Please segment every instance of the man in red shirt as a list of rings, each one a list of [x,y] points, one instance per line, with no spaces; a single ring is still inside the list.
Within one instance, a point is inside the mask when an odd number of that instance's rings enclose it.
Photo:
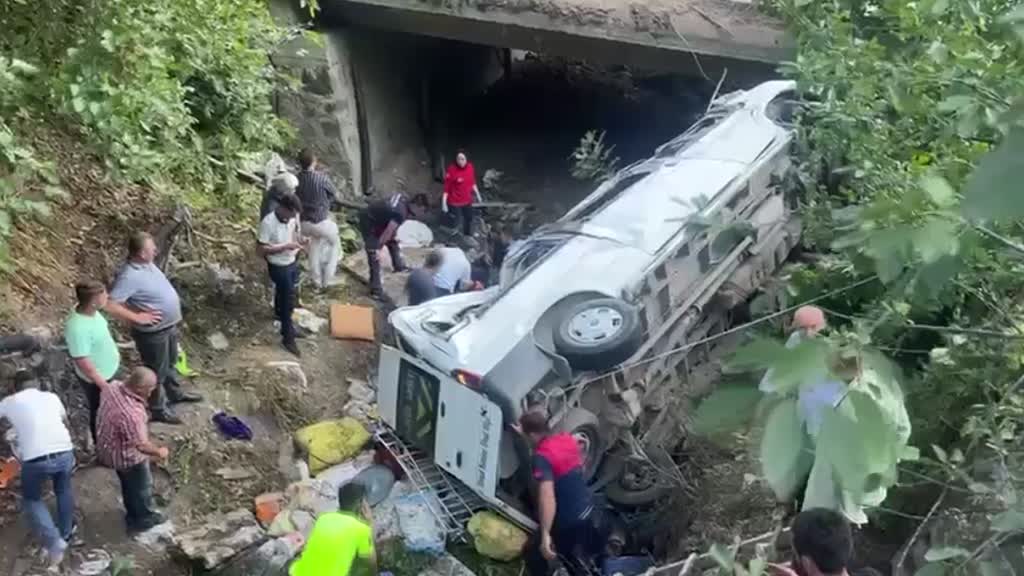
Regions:
[[[474,196],[477,202],[482,202],[479,190],[477,186],[473,164],[469,162],[464,151],[460,150],[456,156],[455,163],[451,164],[447,169],[444,181],[444,191],[442,199],[442,211],[453,214],[457,229],[461,220],[462,233],[466,236],[472,236],[473,206]]]
[[[154,509],[152,497],[152,478],[149,466],[150,458],[167,459],[169,450],[165,447],[158,447],[150,441],[148,434],[147,399],[157,386],[157,376],[151,369],[139,367],[133,370],[128,380],[123,384],[111,382],[101,392],[100,406],[97,416],[97,455],[101,463],[114,469],[120,480],[127,524],[130,531],[144,531],[165,521],[164,517]]]
[[[551,431],[545,414],[540,411],[527,411],[520,419],[518,428],[534,449],[532,464],[532,475],[537,484],[538,541],[530,545],[525,558],[528,572],[532,576],[546,576],[549,572],[548,562],[559,557],[573,568],[579,569],[578,562],[596,556],[602,546],[592,518],[594,511],[593,496],[583,474],[583,459],[577,442],[571,434]]]

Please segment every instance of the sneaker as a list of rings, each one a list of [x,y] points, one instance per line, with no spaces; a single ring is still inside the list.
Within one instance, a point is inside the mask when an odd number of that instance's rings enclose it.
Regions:
[[[168,411],[158,412],[154,412],[150,417],[151,422],[157,422],[174,425],[179,425],[183,423],[180,417],[169,410]]]
[[[79,547],[84,545],[84,541],[79,535],[79,526],[77,521],[72,527],[69,533],[63,536],[64,541],[66,542],[69,547]]]
[[[48,572],[55,572],[59,570],[59,566],[63,563],[68,546],[67,542],[60,540],[58,544],[52,550],[48,550],[47,552]]]
[[[283,340],[282,345],[286,350],[292,354],[297,357],[301,357],[301,353],[294,338],[287,340]]]
[[[133,530],[140,532],[144,532],[167,521],[166,517],[161,512],[153,512],[144,519],[133,525]]]

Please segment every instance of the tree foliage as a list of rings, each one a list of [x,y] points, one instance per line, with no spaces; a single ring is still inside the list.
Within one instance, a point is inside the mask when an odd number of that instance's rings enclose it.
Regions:
[[[1018,188],[1024,179],[1024,8],[1013,0],[919,0],[767,0],[770,7],[785,19],[798,41],[798,57],[783,70],[797,80],[806,102],[800,115],[798,133],[800,180],[805,193],[805,238],[824,257],[795,271],[793,289],[798,298],[814,296],[831,286],[875,274],[882,282],[829,303],[847,315],[833,318],[866,345],[883,348],[908,370],[907,391],[915,444],[936,447],[916,467],[916,474],[934,486],[950,486],[976,496],[957,505],[997,511],[989,527],[992,536],[931,550],[925,573],[1006,573],[999,547],[1024,529],[1016,496],[1022,474],[1017,417],[1024,402],[1020,390],[1024,293],[1020,280],[1024,271],[1024,197]],[[878,435],[864,438],[865,453],[850,452],[866,482],[885,481],[896,471],[884,469],[892,454],[891,430],[870,426]],[[834,471],[843,483],[856,473],[838,461],[839,467],[812,470],[808,495]],[[821,436],[846,437],[850,422],[825,423]],[[856,399],[858,420],[873,409]]]
[[[57,112],[81,128],[106,156],[111,167],[131,180],[143,179],[174,190],[195,186],[207,190],[233,185],[233,169],[251,153],[284,144],[290,132],[273,114],[272,95],[277,78],[267,55],[285,38],[286,31],[273,24],[265,2],[254,0],[177,0],[161,3],[132,0],[56,0],[46,3],[12,2],[0,10],[0,24],[8,33],[0,43],[3,50],[42,69],[29,95],[37,113]]]

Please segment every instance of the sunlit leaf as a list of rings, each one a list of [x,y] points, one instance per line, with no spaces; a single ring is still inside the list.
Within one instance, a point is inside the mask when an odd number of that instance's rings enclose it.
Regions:
[[[735,562],[735,551],[716,543],[710,547],[709,554],[714,561],[723,569],[728,570],[732,570]]]
[[[992,518],[990,526],[992,530],[1003,533],[1014,532],[1024,532],[1024,512],[1018,510],[1012,509],[1001,513]]]
[[[753,417],[758,403],[763,395],[756,387],[748,386],[725,386],[717,389],[701,402],[695,411],[693,418],[693,429],[697,434],[707,435],[735,429]]]
[[[844,489],[856,495],[863,492],[864,481],[872,466],[872,458],[861,436],[863,431],[852,418],[844,414],[839,410],[825,410],[820,431],[817,438],[818,457],[824,454],[830,459],[840,485]]]
[[[968,179],[964,192],[963,208],[968,218],[996,221],[1010,221],[1024,217],[1024,194],[1020,194],[1020,185],[1024,180],[1024,128],[1014,128],[998,148],[984,156],[975,170]]]
[[[728,364],[729,369],[734,370],[766,369],[771,367],[785,351],[784,347],[779,341],[763,338],[758,338],[738,349],[731,358]]]
[[[827,455],[823,454],[823,449],[819,442],[803,499],[802,509],[806,510],[814,508],[826,508],[835,510],[839,507],[840,499],[839,491],[835,481],[831,464]]]
[[[958,249],[957,224],[942,218],[931,218],[920,228],[915,231],[912,237],[913,246],[924,262],[928,264],[935,262],[941,258],[955,253]]]
[[[951,205],[955,200],[955,193],[953,189],[946,180],[946,179],[936,174],[928,174],[922,178],[922,186],[925,191],[933,202],[939,206],[943,207]]]
[[[929,549],[924,556],[926,561],[931,562],[940,562],[955,558],[967,557],[969,555],[969,551],[963,548],[957,547],[939,547]]]
[[[775,406],[766,421],[760,447],[760,457],[763,476],[780,501],[786,501],[793,497],[812,465],[813,459],[798,413],[796,399],[788,399]]]

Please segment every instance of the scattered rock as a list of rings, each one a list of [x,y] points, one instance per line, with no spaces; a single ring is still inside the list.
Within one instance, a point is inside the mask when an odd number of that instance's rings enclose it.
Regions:
[[[240,554],[216,572],[213,576],[276,576],[283,573],[285,565],[301,550],[305,540],[300,534],[290,534],[286,536],[269,540],[258,547]]]
[[[303,330],[311,334],[316,334],[322,331],[328,323],[328,320],[320,317],[307,309],[301,308],[296,308],[293,313],[293,319],[296,325]]]
[[[445,549],[445,530],[438,522],[431,510],[432,506],[428,502],[427,498],[435,498],[434,494],[414,493],[394,501],[405,546],[410,551],[427,553],[439,556],[443,554]]]
[[[473,572],[456,558],[450,554],[444,552],[432,565],[421,572],[418,576],[476,576]]]
[[[207,280],[210,286],[218,293],[227,296],[231,296],[237,293],[242,280],[238,274],[229,268],[222,267],[217,263],[212,262],[207,264],[206,269]]]
[[[228,480],[240,480],[250,478],[256,476],[256,471],[250,468],[241,468],[223,467],[216,470],[215,473],[222,478]]]
[[[135,538],[136,542],[153,549],[161,549],[173,543],[175,532],[175,528],[173,522],[168,521],[153,527],[148,530],[138,534]]]
[[[230,345],[226,336],[222,332],[218,331],[212,333],[207,336],[207,340],[212,349],[219,351],[223,351],[228,349]]]
[[[324,512],[336,511],[338,506],[337,499],[337,491],[328,484],[317,479],[312,479],[294,483],[285,490],[290,509],[311,512],[314,516]],[[293,513],[291,521],[296,522],[296,518]]]
[[[79,576],[98,576],[106,573],[112,562],[112,558],[110,554],[102,549],[92,549],[85,554],[85,558],[74,573]]]
[[[175,536],[174,543],[184,556],[201,564],[204,569],[209,570],[218,566],[241,551],[258,542],[265,537],[265,531],[259,526],[253,513],[248,510],[241,509],[224,515],[218,515],[205,524]]]
[[[292,510],[285,509],[278,514],[267,529],[268,535],[276,537],[285,535],[296,531],[296,528],[291,519]]]
[[[368,403],[375,402],[375,392],[366,381],[356,379],[348,377],[347,382],[349,386],[347,392],[349,399],[354,399],[363,401]]]
[[[299,363],[294,361],[270,361],[265,364],[266,367],[275,369],[281,371],[290,378],[295,381],[297,387],[303,390],[308,389],[308,381]]]
[[[374,455],[373,451],[368,450],[360,453],[350,460],[323,470],[318,473],[316,477],[319,481],[323,482],[328,488],[336,494],[338,489],[344,484],[350,481],[354,478],[362,471],[373,464]]]
[[[315,523],[316,519],[314,515],[304,510],[293,510],[290,517],[295,530],[307,538],[311,532]]]

